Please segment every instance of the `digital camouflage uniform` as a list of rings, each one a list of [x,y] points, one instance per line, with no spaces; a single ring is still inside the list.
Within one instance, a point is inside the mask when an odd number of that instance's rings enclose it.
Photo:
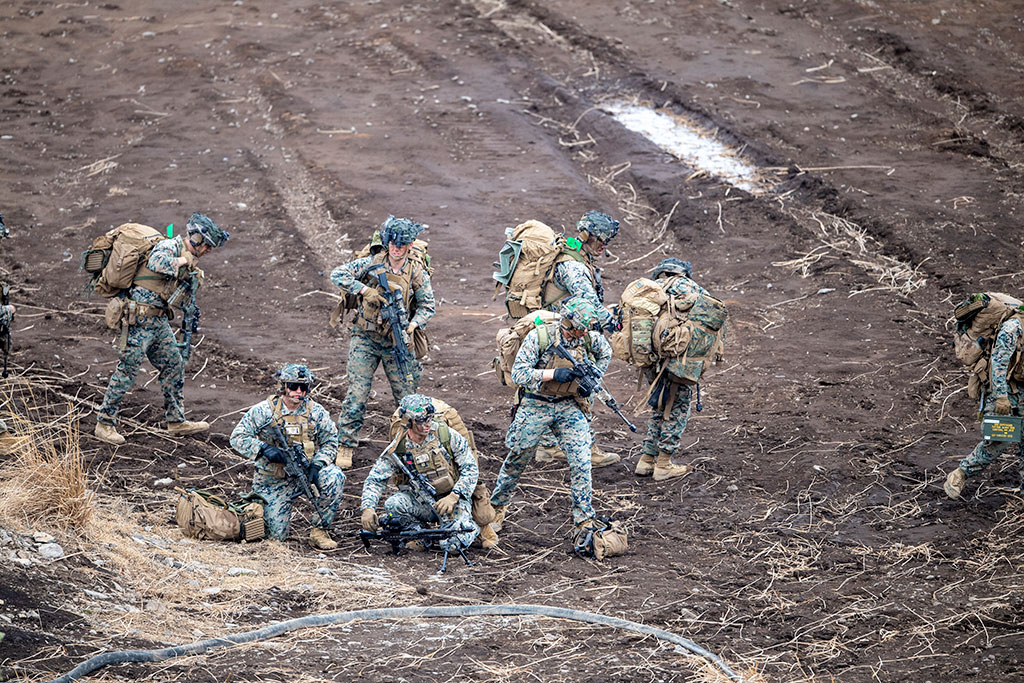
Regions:
[[[1012,407],[1014,415],[1021,415],[1020,408],[1023,388],[1009,382],[1007,378],[1010,373],[1010,363],[1018,346],[1022,333],[1022,322],[1016,318],[1011,318],[1002,324],[993,344],[991,356],[991,367],[989,387],[985,397],[984,413],[990,414],[995,413],[995,404],[998,397],[1007,397]],[[959,467],[968,478],[974,477],[987,467],[996,457],[1006,451],[1011,442],[981,440],[970,454],[960,462]],[[1024,486],[1024,452],[1019,451],[1018,469],[1021,485]]]
[[[125,348],[120,351],[118,364],[111,376],[98,416],[98,421],[108,425],[116,425],[118,412],[122,400],[133,384],[144,358],[148,357],[153,366],[159,370],[159,379],[164,399],[165,418],[168,423],[184,422],[183,387],[185,366],[168,319],[166,302],[155,292],[133,283],[128,293],[128,299],[152,308],[152,314],[137,316],[137,323],[128,327]],[[186,248],[182,236],[157,242],[150,255],[146,266],[153,272],[172,278],[184,277],[188,268],[175,266],[174,261],[183,254]]]
[[[0,327],[9,327],[13,321],[15,310],[14,306],[10,305],[4,305],[0,307]],[[9,230],[4,223],[3,216],[0,214],[0,238],[9,237]],[[4,421],[0,418],[0,434],[6,434],[11,431]]]
[[[466,440],[453,429],[448,429],[449,443],[447,449],[439,438],[439,423],[432,420],[430,432],[420,445],[405,437],[403,445],[415,463],[427,461],[431,452],[438,453],[450,463],[453,458],[457,469],[458,477],[451,491],[458,494],[459,500],[452,514],[441,516],[441,525],[454,521],[456,527],[472,528],[474,531],[461,533],[439,543],[442,550],[454,550],[458,547],[467,548],[480,532],[472,517],[472,495],[479,477],[478,466]],[[384,501],[384,511],[396,516],[404,529],[420,526],[431,526],[436,524],[434,507],[419,500],[406,485],[401,485],[398,490]],[[375,462],[365,480],[361,498],[361,508],[375,510],[392,477],[402,474],[390,456],[382,455]]]
[[[290,421],[297,425],[305,423],[311,442],[311,448],[307,448],[307,459],[321,467],[315,485],[320,494],[319,508],[324,520],[322,525],[314,512],[311,517],[315,526],[328,530],[334,520],[342,499],[342,493],[346,478],[342,470],[334,464],[338,446],[337,432],[327,410],[311,398],[305,398],[295,411],[288,410],[280,396],[272,396],[249,409],[232,431],[230,442],[236,452],[254,461],[253,492],[264,499],[264,520],[268,536],[281,541],[287,537],[294,499],[302,494],[299,483],[285,475],[282,465],[268,462],[259,452],[263,443],[277,445],[266,429],[274,420],[275,404],[281,416],[278,423],[285,432],[286,416],[297,416]],[[290,439],[296,443],[302,443],[299,435],[290,435]],[[313,450],[311,458],[308,450]]]
[[[411,340],[407,342],[410,353],[409,363],[412,379],[409,383],[400,372],[393,354],[393,339],[376,331],[361,329],[357,322],[352,329],[346,368],[348,387],[337,421],[340,447],[356,447],[374,374],[379,364],[383,365],[396,405],[406,396],[416,392],[422,368],[415,356]],[[364,281],[375,257],[371,256],[358,259],[336,268],[331,272],[331,280],[335,285],[352,294],[358,294],[369,286]],[[415,312],[409,321],[423,330],[435,312],[435,300],[428,272],[422,269],[422,285],[414,289]],[[407,257],[400,272],[412,279],[412,270],[421,268],[413,259]]]
[[[547,401],[537,397],[547,393],[544,386],[552,383],[541,381],[542,370],[557,362],[551,343],[544,351],[540,350],[537,330],[531,330],[524,339],[513,364],[512,380],[525,391],[505,440],[509,452],[500,470],[491,500],[493,506],[507,506],[523,472],[533,458],[537,448],[545,434],[552,433],[566,457],[570,471],[570,489],[572,517],[577,524],[595,516],[592,504],[591,458],[592,432],[586,415],[580,406],[581,402],[589,408],[589,401],[569,396],[559,396]],[[586,353],[586,357],[604,374],[612,357],[610,345],[600,333],[589,330],[589,350],[583,338],[576,340],[565,337],[561,343],[575,355]]]

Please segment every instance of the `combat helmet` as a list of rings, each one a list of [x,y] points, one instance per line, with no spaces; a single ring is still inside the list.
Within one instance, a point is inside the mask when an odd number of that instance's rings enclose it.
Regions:
[[[403,398],[400,402],[398,411],[400,419],[412,422],[413,421],[421,423],[431,419],[435,413],[433,402],[429,397],[421,394],[410,394]]]
[[[382,242],[385,246],[393,242],[399,247],[412,243],[425,228],[422,224],[406,218],[397,218],[390,214],[382,224],[380,228]]]
[[[312,388],[315,383],[315,376],[306,365],[300,364],[290,363],[285,365],[274,374],[275,378],[281,383],[282,387],[287,384],[305,384],[307,393]]]
[[[692,271],[691,263],[674,257],[669,257],[661,261],[651,272],[650,279],[655,280],[667,274],[677,274],[691,277]]]
[[[619,222],[606,214],[595,210],[591,210],[584,214],[577,222],[577,228],[581,235],[585,235],[582,240],[586,242],[586,236],[593,236],[605,244],[607,244],[618,235],[619,226]]]
[[[206,215],[196,212],[188,220],[186,227],[190,239],[197,234],[201,236],[203,242],[213,249],[224,244],[229,238],[229,233],[219,227]]]
[[[574,296],[566,299],[562,302],[559,308],[559,313],[563,321],[568,321],[574,328],[582,330],[594,330],[598,322],[598,310],[591,302],[579,296]]]

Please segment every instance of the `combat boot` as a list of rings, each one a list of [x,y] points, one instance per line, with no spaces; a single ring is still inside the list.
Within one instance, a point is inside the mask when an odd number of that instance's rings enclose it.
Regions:
[[[9,455],[16,451],[17,449],[22,443],[25,440],[16,436],[12,433],[8,431],[0,432],[0,455]]]
[[[324,550],[332,550],[338,547],[338,543],[331,538],[327,530],[316,527],[312,527],[309,536],[309,544],[313,547]]]
[[[621,459],[619,455],[605,452],[598,447],[595,443],[592,447],[591,456],[591,461],[592,469],[603,467],[617,462]]]
[[[354,448],[343,446],[338,449],[336,457],[336,465],[340,468],[347,469],[352,467],[353,455]]]
[[[959,467],[950,472],[945,481],[944,486],[944,491],[948,497],[955,500],[959,498],[966,483],[966,473]]]
[[[671,455],[661,451],[657,457],[653,472],[653,479],[656,481],[661,481],[676,477],[682,476],[690,471],[689,466],[683,465],[678,465],[671,462]]]
[[[121,445],[125,443],[125,438],[118,433],[115,426],[106,424],[102,422],[97,422],[94,432],[95,437],[104,442],[115,445]]]
[[[484,549],[492,548],[498,545],[499,540],[497,535],[490,524],[486,524],[481,527],[480,532],[481,544]]]
[[[537,447],[535,455],[536,462],[543,463],[553,462],[557,460],[566,460],[566,457],[564,453],[558,445],[549,446],[541,445]]]
[[[493,507],[495,514],[490,526],[496,532],[501,532],[503,522],[505,515],[506,507],[504,506],[498,505]]]
[[[655,464],[655,456],[651,454],[643,453],[638,461],[634,471],[635,475],[640,476],[650,476],[654,472]]]
[[[190,421],[186,420],[181,422],[168,423],[167,428],[168,432],[174,436],[180,436],[193,434],[209,430],[209,424],[204,421]]]

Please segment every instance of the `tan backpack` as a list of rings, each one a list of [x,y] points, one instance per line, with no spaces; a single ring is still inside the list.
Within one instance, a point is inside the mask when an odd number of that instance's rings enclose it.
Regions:
[[[139,270],[146,265],[151,249],[165,237],[153,227],[135,223],[125,223],[96,238],[89,249],[82,253],[81,268],[92,276],[88,287],[100,296],[110,298],[129,288]]]
[[[502,269],[491,276],[496,281],[495,298],[503,286],[505,287],[505,302],[510,318],[518,320],[532,312],[550,305],[558,296],[550,290],[553,284],[554,268],[564,250],[553,229],[540,221],[530,220],[506,230],[506,241],[499,253],[498,266]]]
[[[973,294],[954,308],[956,327],[954,335],[954,352],[957,358],[968,371],[968,396],[973,400],[979,400],[986,390],[989,381],[990,361],[992,346],[1001,326],[1009,319],[1016,317],[1024,321],[1024,302],[1007,294],[995,292]],[[1008,369],[1008,378],[1020,382],[1024,381],[1024,365],[1020,361],[1021,340]]]
[[[655,324],[668,301],[668,297],[657,282],[646,278],[641,278],[628,284],[621,295],[619,306],[621,317],[621,328],[611,335],[610,343],[614,357],[635,366],[642,367],[650,366],[659,360],[654,348],[653,337]]]
[[[509,328],[501,328],[496,335],[497,355],[491,363],[499,380],[506,386],[516,386],[511,377],[513,363],[525,337],[534,329],[538,329],[539,341],[542,349],[547,347],[552,337],[553,332],[550,326],[558,324],[559,316],[555,313],[543,310],[539,310],[518,320]],[[589,336],[585,339],[589,341]]]
[[[246,505],[230,504],[214,494],[200,490],[175,488],[179,495],[176,510],[176,522],[184,536],[201,540],[223,540],[252,542],[265,538],[265,530],[262,505],[258,503],[250,503]]]

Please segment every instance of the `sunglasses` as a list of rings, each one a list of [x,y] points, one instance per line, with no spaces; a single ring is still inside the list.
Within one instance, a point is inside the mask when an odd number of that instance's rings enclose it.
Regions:
[[[295,391],[301,391],[305,393],[309,391],[309,387],[307,383],[293,382],[286,382],[284,387],[288,390]]]

